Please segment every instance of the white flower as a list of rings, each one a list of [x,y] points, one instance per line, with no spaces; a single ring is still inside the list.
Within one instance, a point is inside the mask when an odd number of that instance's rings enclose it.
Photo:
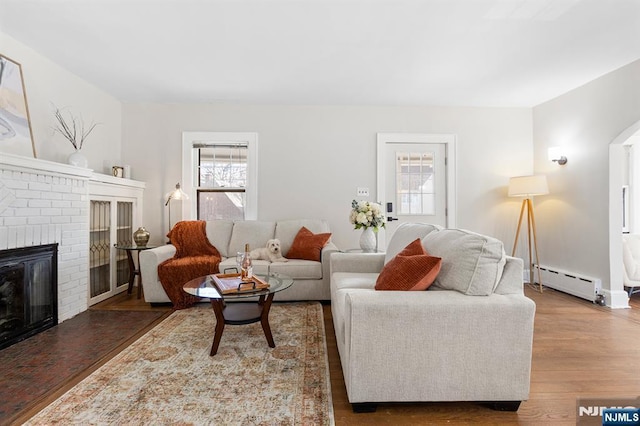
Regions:
[[[373,227],[376,232],[379,228],[385,226],[385,217],[382,211],[382,207],[377,203],[371,203],[367,201],[360,201],[352,200],[352,210],[350,214],[350,222],[354,225],[356,229]]]
[[[367,225],[369,221],[366,214],[362,212],[361,212],[357,214],[357,220],[356,218],[357,223],[359,223],[363,225]]]

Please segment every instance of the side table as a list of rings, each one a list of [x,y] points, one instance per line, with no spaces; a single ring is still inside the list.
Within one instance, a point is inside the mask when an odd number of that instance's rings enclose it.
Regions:
[[[152,246],[148,245],[144,246],[139,246],[117,245],[117,244],[113,246],[117,249],[126,251],[129,269],[129,283],[127,291],[128,294],[131,294],[135,279],[136,276],[138,276],[138,283],[137,298],[140,299],[142,292],[142,280],[139,268],[139,261],[140,251],[154,248],[157,246]],[[138,266],[136,269],[136,265],[134,262],[133,255],[134,250],[137,254],[137,262]]]

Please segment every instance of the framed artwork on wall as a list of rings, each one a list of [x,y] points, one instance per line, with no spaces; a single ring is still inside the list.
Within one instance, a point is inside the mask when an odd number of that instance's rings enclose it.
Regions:
[[[27,156],[31,154],[36,158],[36,153],[30,119],[21,65],[17,62],[0,53],[0,151],[18,154]]]

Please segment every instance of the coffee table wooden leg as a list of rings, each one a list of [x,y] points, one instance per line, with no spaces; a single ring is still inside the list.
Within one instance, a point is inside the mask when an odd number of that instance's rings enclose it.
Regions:
[[[261,323],[264,333],[268,343],[269,347],[274,348],[275,344],[270,327],[268,319],[269,312],[274,295],[274,293],[270,293],[262,304]]]
[[[221,339],[225,325],[225,321],[223,313],[224,303],[220,298],[215,300],[211,300],[212,307],[214,311],[216,318],[216,322],[215,333],[211,350],[210,356],[214,356],[217,352]]]

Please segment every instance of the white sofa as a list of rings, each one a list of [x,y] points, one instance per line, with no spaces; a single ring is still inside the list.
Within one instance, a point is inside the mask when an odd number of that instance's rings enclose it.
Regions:
[[[625,234],[622,236],[623,250],[623,284],[628,293],[629,297],[640,292],[640,234]]]
[[[302,219],[298,220],[268,221],[241,221],[221,220],[207,221],[206,226],[207,237],[223,258],[218,268],[222,273],[227,268],[236,267],[236,253],[244,250],[245,243],[249,243],[251,248],[265,247],[267,240],[275,238],[280,239],[282,252],[286,254],[299,230],[304,226],[315,234],[331,232],[328,225],[324,220]],[[297,259],[291,259],[287,262],[278,262],[272,263],[267,260],[253,260],[254,274],[264,274],[270,271],[284,274],[294,278],[294,285],[288,289],[276,294],[274,300],[330,300],[329,269],[330,253],[339,250],[330,240],[322,250],[321,262]],[[152,303],[166,303],[170,301],[159,280],[157,269],[159,264],[175,255],[176,249],[172,243],[140,252],[140,269],[145,301]]]
[[[516,411],[529,394],[535,303],[523,294],[523,261],[505,255],[501,241],[467,231],[445,229],[425,224],[405,224],[398,228],[390,242],[386,254],[333,253],[331,261],[331,307],[335,331],[348,397],[355,411],[373,411],[379,402],[450,401],[473,401],[488,402],[496,409]],[[382,267],[408,244],[419,237],[429,254],[442,258],[442,268],[433,285],[426,291],[375,291],[374,286]]]

